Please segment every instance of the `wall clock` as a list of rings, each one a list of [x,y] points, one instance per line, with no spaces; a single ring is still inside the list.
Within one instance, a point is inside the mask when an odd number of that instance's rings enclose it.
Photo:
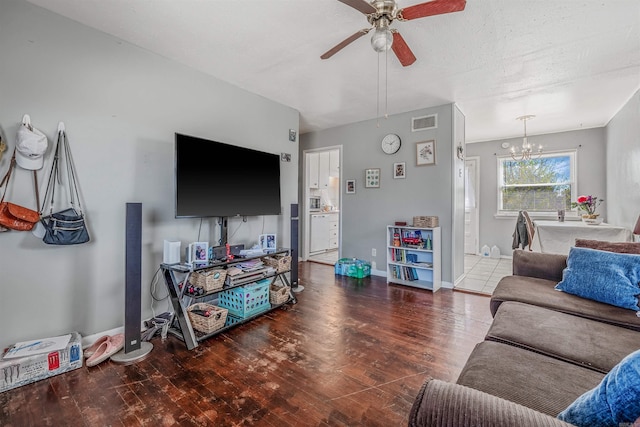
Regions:
[[[385,154],[395,154],[400,149],[401,145],[401,140],[399,136],[395,134],[389,134],[384,136],[381,143],[381,148]]]

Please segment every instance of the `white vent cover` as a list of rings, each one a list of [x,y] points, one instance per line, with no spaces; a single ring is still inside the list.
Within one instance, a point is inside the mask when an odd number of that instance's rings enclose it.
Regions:
[[[437,114],[432,115],[417,117],[412,117],[412,124],[411,128],[412,132],[420,131],[437,128]]]

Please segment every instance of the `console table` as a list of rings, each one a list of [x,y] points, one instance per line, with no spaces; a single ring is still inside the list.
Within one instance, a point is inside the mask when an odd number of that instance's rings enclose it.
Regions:
[[[575,239],[586,239],[615,242],[619,242],[632,241],[632,235],[630,230],[623,227],[619,227],[604,223],[597,225],[588,225],[580,221],[566,221],[564,222],[554,221],[534,220],[535,233],[531,247],[533,251],[568,255],[570,248],[575,245]]]

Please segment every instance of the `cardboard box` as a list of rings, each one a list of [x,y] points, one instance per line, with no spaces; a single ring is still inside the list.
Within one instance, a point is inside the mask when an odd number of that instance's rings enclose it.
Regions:
[[[81,342],[81,335],[77,332],[72,332],[70,341],[65,349],[48,353],[44,353],[27,357],[0,360],[0,393],[9,390],[79,368],[83,366],[83,354]]]

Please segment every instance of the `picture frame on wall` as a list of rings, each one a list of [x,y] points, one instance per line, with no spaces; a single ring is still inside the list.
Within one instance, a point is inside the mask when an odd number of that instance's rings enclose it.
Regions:
[[[354,179],[349,179],[351,180],[346,180],[345,189],[345,193],[348,194],[355,194],[356,192],[356,180]]]
[[[394,163],[393,168],[393,178],[396,179],[405,179],[406,177],[406,162],[397,162],[399,163]]]
[[[365,188],[380,188],[380,168],[370,168],[365,170]]]
[[[435,165],[436,161],[436,140],[427,140],[429,141],[419,142],[416,145],[416,162],[417,166],[430,165]]]

